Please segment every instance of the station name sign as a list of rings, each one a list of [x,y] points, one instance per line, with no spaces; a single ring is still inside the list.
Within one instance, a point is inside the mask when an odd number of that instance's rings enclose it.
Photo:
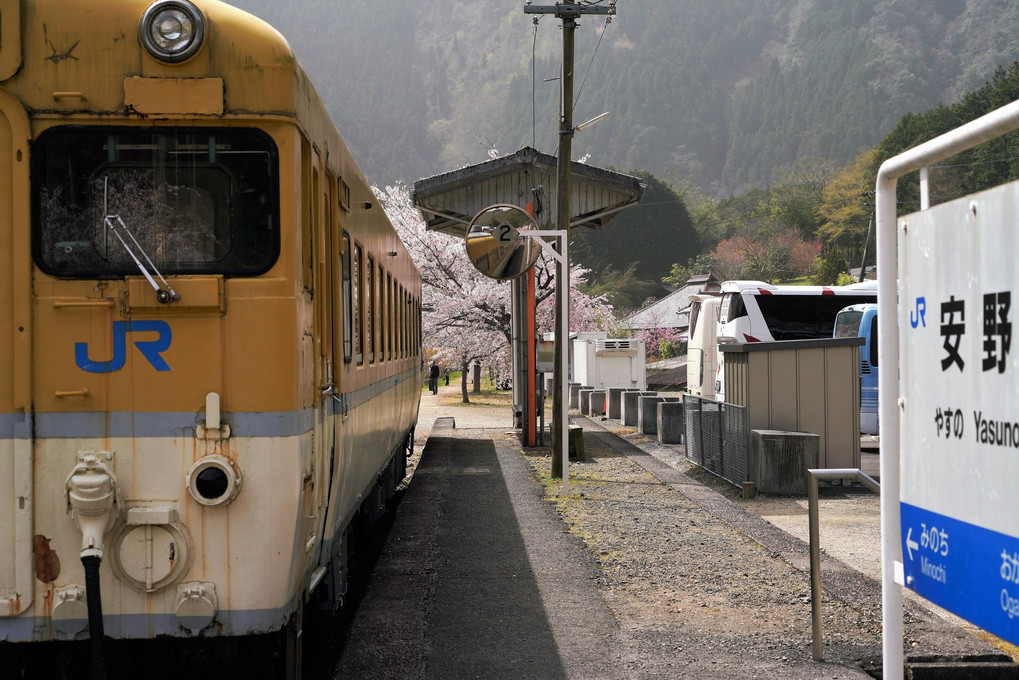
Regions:
[[[1019,476],[1019,370],[1012,342],[1013,300],[1019,301],[1019,184],[1012,183],[898,219],[900,380],[901,528],[904,573],[907,587],[944,608],[1013,643],[1019,643],[1019,497],[1013,488]]]

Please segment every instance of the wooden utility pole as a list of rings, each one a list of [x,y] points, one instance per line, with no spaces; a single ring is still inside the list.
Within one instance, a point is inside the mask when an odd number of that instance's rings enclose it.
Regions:
[[[525,5],[525,14],[553,14],[562,21],[563,50],[561,72],[561,96],[557,170],[557,229],[569,234],[571,214],[571,172],[573,125],[574,36],[578,18],[585,14],[615,15],[615,0],[610,0],[608,5],[582,5],[578,2],[567,1],[551,5]],[[563,247],[564,259],[558,268],[555,293],[556,327],[555,342],[556,346],[553,376],[553,395],[563,394],[563,381],[567,380],[568,368],[561,359],[567,352],[562,351],[561,343],[568,343],[569,304],[562,304],[562,296],[569,296],[569,268],[568,249]],[[564,419],[568,419],[568,405],[560,399],[553,399],[553,414],[551,426],[552,440],[552,475],[559,476],[565,467],[562,451],[568,450],[562,440]],[[567,481],[564,477],[563,489],[567,490]],[[564,327],[568,333],[560,332]],[[568,234],[563,240],[568,242]]]

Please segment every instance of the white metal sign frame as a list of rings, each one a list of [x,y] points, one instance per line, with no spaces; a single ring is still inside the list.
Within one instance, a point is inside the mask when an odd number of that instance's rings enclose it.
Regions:
[[[568,461],[569,457],[569,382],[566,377],[569,364],[569,276],[568,271],[561,280],[564,289],[560,293],[560,328],[556,329],[559,347],[562,376],[560,382],[562,406],[561,439],[562,485],[561,492],[564,497],[569,493]],[[542,249],[546,253],[561,265],[568,262],[568,232],[564,230],[538,230],[520,232],[520,236],[535,239]],[[561,248],[557,252],[545,238],[557,238]]]
[[[900,308],[896,195],[897,179],[911,172],[921,170],[921,209],[929,206],[926,194],[926,167],[1019,128],[1019,101],[1013,103],[885,161],[879,170],[876,186],[876,206],[879,324],[879,362],[886,368],[881,371],[879,412],[882,431],[880,457],[881,486],[883,641],[883,675],[890,680],[903,678],[903,631],[901,586],[905,584],[905,572],[902,561],[903,553],[900,447],[911,444],[900,440],[900,417],[905,410],[913,407],[899,392],[899,349],[901,317],[910,328],[910,311],[919,322],[918,297],[913,290],[914,300],[902,299]],[[931,533],[922,546],[922,532],[911,535],[912,522],[923,518],[912,518],[913,509],[908,503],[905,508],[909,525],[905,547],[910,559],[918,556],[921,546],[935,556],[945,548],[950,552],[951,534],[945,526],[935,527],[938,541],[943,531],[949,536],[948,543],[931,553]],[[943,563],[934,560],[933,572],[940,580]],[[954,339],[945,337],[946,343],[954,343]],[[949,313],[953,309],[950,298]],[[907,479],[907,484],[917,483]]]

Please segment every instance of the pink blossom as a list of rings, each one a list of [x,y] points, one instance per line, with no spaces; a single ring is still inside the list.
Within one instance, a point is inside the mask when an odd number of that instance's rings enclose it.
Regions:
[[[439,363],[453,363],[464,367],[477,360],[504,372],[508,367],[511,336],[510,284],[489,278],[477,271],[467,258],[462,239],[426,229],[425,220],[413,205],[406,187],[398,185],[372,189],[403,240],[422,276],[423,346],[432,351]],[[576,288],[585,281],[588,270],[576,266],[570,270],[570,329],[576,331],[611,328],[615,322],[611,308],[604,296],[590,297]],[[554,263],[543,257],[534,268],[536,294],[536,322],[539,333],[554,330]]]

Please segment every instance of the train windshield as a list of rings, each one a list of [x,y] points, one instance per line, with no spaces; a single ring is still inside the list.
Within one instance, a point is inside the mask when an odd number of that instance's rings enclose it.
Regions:
[[[278,158],[274,142],[261,131],[247,129],[58,127],[46,131],[32,144],[33,246],[37,264],[50,275],[95,278],[139,273],[129,248],[141,251],[163,274],[192,274],[255,275],[267,271],[278,257],[280,240],[278,211]],[[136,244],[126,245],[112,225],[121,220]]]

